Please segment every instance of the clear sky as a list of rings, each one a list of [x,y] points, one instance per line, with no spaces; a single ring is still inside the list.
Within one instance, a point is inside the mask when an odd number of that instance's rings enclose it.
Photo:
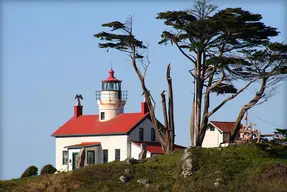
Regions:
[[[128,90],[128,99],[124,112],[136,112],[140,110],[140,103],[143,99],[139,81],[131,66],[130,62],[124,53],[112,50],[108,51],[98,48],[98,40],[92,35],[103,30],[100,24],[115,20],[124,21],[128,15],[134,15],[134,31],[137,38],[149,44],[149,55],[151,62],[147,77],[147,85],[158,104],[157,108],[159,119],[161,119],[160,96],[161,90],[166,89],[165,70],[168,63],[172,64],[171,74],[173,78],[175,106],[176,144],[190,146],[189,129],[189,122],[191,110],[192,90],[193,86],[191,76],[187,71],[193,67],[175,47],[158,45],[162,29],[166,29],[162,21],[155,19],[156,13],[169,10],[180,10],[192,7],[193,1],[159,1],[153,2],[111,1],[61,2],[45,2],[37,3],[33,1],[21,2],[2,1],[1,44],[1,111],[1,154],[0,179],[18,178],[29,165],[36,165],[40,169],[46,164],[55,164],[55,139],[50,135],[73,115],[74,95],[80,93],[84,96],[83,105],[84,114],[94,114],[98,112],[95,95],[95,91],[101,89],[101,80],[106,78],[112,62],[116,77],[123,80],[122,86],[124,90]],[[241,7],[255,13],[262,13],[265,24],[278,28],[282,33],[274,40],[283,42],[285,33],[284,28],[285,4],[281,1],[273,1],[212,1],[221,8],[232,7]],[[261,129],[263,133],[271,132],[277,127],[263,121],[267,121],[282,127],[287,126],[283,119],[286,115],[285,106],[286,104],[282,85],[278,94],[266,103],[251,109],[249,113],[249,119]],[[226,105],[213,116],[210,120],[233,121],[244,103],[254,96],[254,90],[251,86],[245,93]],[[217,103],[225,97],[213,96],[212,101]]]

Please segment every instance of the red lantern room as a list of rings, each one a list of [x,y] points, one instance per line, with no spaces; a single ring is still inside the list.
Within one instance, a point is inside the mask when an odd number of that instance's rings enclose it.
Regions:
[[[107,79],[102,81],[102,91],[121,91],[121,83],[122,81],[115,78],[114,74],[114,70],[112,69],[110,69],[108,78]]]

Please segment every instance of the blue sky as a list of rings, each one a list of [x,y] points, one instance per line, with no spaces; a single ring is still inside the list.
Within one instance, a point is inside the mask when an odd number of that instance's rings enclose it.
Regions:
[[[46,163],[55,164],[55,139],[50,135],[73,115],[74,95],[80,93],[84,96],[83,105],[84,114],[94,114],[98,112],[95,95],[95,91],[101,89],[101,80],[106,78],[112,62],[116,77],[123,80],[122,86],[124,90],[128,90],[128,99],[124,112],[135,112],[140,110],[140,103],[143,99],[141,89],[136,75],[132,69],[131,64],[125,54],[112,50],[108,51],[98,48],[98,39],[93,38],[93,34],[103,30],[100,24],[115,20],[124,21],[128,15],[134,15],[134,31],[137,38],[149,44],[149,55],[151,62],[147,76],[147,85],[158,104],[158,115],[161,120],[160,96],[161,90],[166,89],[165,70],[168,63],[172,64],[171,74],[173,78],[175,103],[176,143],[187,146],[190,144],[189,131],[189,122],[191,109],[192,91],[192,79],[188,71],[193,66],[177,51],[176,47],[158,45],[162,29],[166,29],[162,21],[155,19],[156,13],[168,10],[180,10],[192,7],[193,1],[179,1],[175,3],[171,1],[141,2],[123,1],[119,2],[111,1],[93,3],[89,1],[80,3],[75,1],[62,3],[48,2],[37,3],[33,2],[13,2],[3,1],[2,5],[1,40],[1,70],[2,74],[1,99],[1,156],[0,179],[18,178],[29,165],[36,165],[41,169]],[[281,33],[275,40],[283,42],[286,33],[284,27],[285,6],[283,1],[256,1],[252,3],[245,1],[213,1],[219,8],[232,7],[241,7],[255,13],[262,13],[264,24],[278,28]],[[265,103],[250,110],[248,118],[264,132],[271,132],[277,127],[260,120],[261,119],[286,128],[283,115],[286,115],[283,85],[278,94]],[[210,118],[212,120],[233,121],[243,104],[254,96],[254,87],[250,87],[245,93],[226,105]],[[212,101],[216,104],[225,97],[213,96]]]

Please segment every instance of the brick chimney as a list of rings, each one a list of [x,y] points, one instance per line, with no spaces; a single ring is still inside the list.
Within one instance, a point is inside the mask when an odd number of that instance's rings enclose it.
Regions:
[[[77,103],[75,107],[74,105],[74,118],[77,118],[83,114],[83,106],[81,104],[80,100],[84,99],[83,98],[81,94],[76,94],[75,99],[77,99]]]
[[[74,118],[76,118],[82,115],[83,113],[83,106],[74,106]]]
[[[149,112],[149,109],[147,104],[144,100],[141,104],[141,110],[142,114],[145,114]]]

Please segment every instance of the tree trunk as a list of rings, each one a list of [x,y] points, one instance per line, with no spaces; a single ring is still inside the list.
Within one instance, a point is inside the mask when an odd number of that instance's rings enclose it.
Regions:
[[[263,76],[260,89],[256,94],[256,95],[248,104],[244,105],[240,111],[236,120],[233,126],[232,132],[231,135],[231,142],[234,142],[236,139],[241,126],[241,121],[244,116],[244,114],[258,102],[262,97],[264,93],[266,86],[267,80],[268,78]]]
[[[200,129],[201,113],[201,107],[202,95],[203,83],[201,78],[200,77],[201,58],[202,54],[203,53],[199,52],[197,54],[197,61],[195,69],[195,76],[196,88],[195,86],[196,91],[195,96],[196,94],[195,105],[195,110],[196,108],[195,116],[196,114],[195,123],[195,136],[196,144],[198,147],[198,142],[197,144],[198,138],[197,140],[199,133]]]
[[[167,145],[170,145],[169,140],[170,142],[169,132],[168,130],[169,122],[167,114],[166,105],[166,100],[165,95],[163,90],[161,94],[162,100],[162,107],[164,119],[164,129],[166,133],[164,138],[166,145],[166,149],[164,149],[168,152],[170,149],[171,148]]]
[[[168,96],[169,100],[168,105],[168,110],[169,116],[168,114],[169,119],[168,132],[169,135],[170,151],[173,151],[174,149],[174,140],[175,136],[174,127],[174,112],[173,97],[172,80],[172,78],[170,76],[170,69],[171,71],[170,63],[167,68],[166,79],[167,79],[168,87]]]
[[[140,81],[141,85],[145,98],[150,114],[151,120],[155,130],[156,135],[160,142],[164,153],[168,153],[169,152],[166,146],[165,136],[167,133],[164,128],[163,129],[156,118],[154,108],[156,107],[154,106],[153,105],[151,99],[152,98],[148,89],[146,88],[145,81],[144,77],[139,70],[136,63],[136,53],[135,46],[133,45],[131,46],[132,52],[132,65]]]
[[[203,116],[202,118],[200,130],[197,141],[197,146],[201,146],[204,139],[205,134],[207,127],[209,116],[208,117],[208,112],[210,104],[210,91],[211,91],[213,87],[210,86],[212,86],[213,74],[209,79],[208,83],[208,87],[206,91],[206,93],[204,99],[204,107]],[[216,83],[218,84],[221,82]]]
[[[195,146],[195,136],[194,138],[195,134],[194,130],[195,128],[194,123],[194,119],[195,115],[194,117],[195,109],[195,95],[194,98],[192,102],[192,111],[190,119],[190,134],[191,142],[191,146]]]

